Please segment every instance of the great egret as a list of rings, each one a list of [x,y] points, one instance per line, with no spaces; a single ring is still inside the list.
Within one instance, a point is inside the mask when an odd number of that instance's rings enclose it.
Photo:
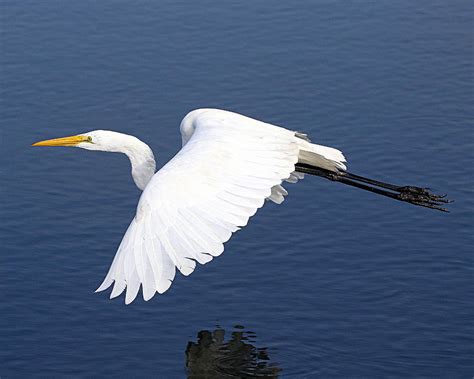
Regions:
[[[217,109],[198,109],[189,113],[181,122],[182,149],[156,173],[154,156],[150,147],[135,137],[111,131],[97,130],[74,136],[37,142],[32,146],[73,146],[85,149],[124,153],[130,158],[133,181],[142,192],[136,214],[123,238],[106,277],[97,291],[103,291],[114,283],[110,298],[118,297],[126,288],[125,303],[129,304],[135,299],[141,284],[144,300],[150,300],[156,293],[164,293],[170,286],[175,276],[176,267],[185,277],[193,272],[197,262],[204,265],[224,252],[224,243],[230,239],[231,235],[245,225],[266,200],[281,204],[288,192],[281,185],[284,181],[294,183],[303,178],[305,173],[319,176],[420,206],[446,211],[441,205],[448,202],[443,196],[434,195],[424,188],[406,186],[400,187],[347,173],[343,153],[334,148],[313,144],[306,135],[231,112]]]

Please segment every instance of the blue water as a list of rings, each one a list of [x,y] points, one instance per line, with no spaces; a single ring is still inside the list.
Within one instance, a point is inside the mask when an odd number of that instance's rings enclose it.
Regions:
[[[215,378],[267,376],[288,378],[343,377],[413,377],[470,378],[474,373],[474,306],[473,223],[474,210],[473,5],[472,1],[371,1],[351,2],[311,1],[275,2],[260,0],[246,3],[209,1],[62,2],[50,1],[3,1],[0,6],[0,241],[0,377],[102,377]],[[338,147],[347,155],[351,172],[397,183],[428,186],[455,199],[448,214],[405,204],[317,178],[308,178],[297,185],[288,185],[290,195],[283,205],[268,204],[227,245],[225,254],[186,278],[178,276],[169,292],[146,303],[140,298],[130,306],[93,292],[106,273],[123,234],[133,216],[140,192],[133,185],[126,156],[60,148],[30,148],[32,141],[100,129],[110,129],[136,135],[152,146],[160,166],[173,156],[180,145],[179,122],[190,109],[217,106],[310,134],[315,142]]]

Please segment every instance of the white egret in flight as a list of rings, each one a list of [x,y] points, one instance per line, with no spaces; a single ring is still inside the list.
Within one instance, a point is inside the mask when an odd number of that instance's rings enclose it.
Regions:
[[[307,173],[420,206],[446,211],[441,205],[448,202],[443,196],[434,195],[424,188],[409,186],[400,187],[355,175],[346,171],[345,158],[341,151],[334,148],[313,144],[305,134],[290,130],[227,111],[215,109],[198,109],[189,113],[181,122],[182,149],[156,173],[154,156],[149,146],[135,137],[111,131],[97,130],[73,136],[37,142],[32,146],[73,146],[89,150],[125,153],[130,160],[133,180],[142,193],[134,217],[123,238],[107,275],[97,291],[102,291],[114,284],[110,297],[117,297],[126,289],[125,303],[129,304],[135,299],[141,285],[144,300],[150,300],[156,293],[164,293],[174,280],[176,267],[185,277],[193,272],[197,262],[204,265],[224,252],[224,243],[229,240],[232,234],[245,225],[266,200],[281,204],[287,194],[282,182],[296,183]]]

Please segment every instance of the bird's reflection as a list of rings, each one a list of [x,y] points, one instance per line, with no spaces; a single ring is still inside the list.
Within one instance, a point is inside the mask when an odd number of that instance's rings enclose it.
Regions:
[[[198,333],[197,342],[189,341],[186,350],[186,365],[188,377],[190,379],[258,378],[278,378],[278,373],[282,370],[272,363],[271,364],[266,348],[259,348],[253,345],[255,342],[255,334],[246,330],[241,326],[235,326],[230,337],[226,342],[225,335],[225,330],[219,327],[213,331],[203,330]]]

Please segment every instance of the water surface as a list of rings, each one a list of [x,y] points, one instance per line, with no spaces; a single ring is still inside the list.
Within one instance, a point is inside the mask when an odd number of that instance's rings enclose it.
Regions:
[[[63,2],[4,1],[0,6],[0,102],[0,242],[0,373],[1,377],[76,376],[183,378],[194,373],[189,366],[190,346],[219,346],[206,356],[216,373],[238,376],[261,367],[271,376],[298,378],[332,377],[472,377],[474,371],[473,246],[473,154],[472,3],[468,1],[290,2],[257,1],[245,4],[206,1]],[[93,292],[106,273],[121,238],[133,216],[140,192],[133,185],[126,156],[62,148],[34,149],[29,146],[33,141],[99,129],[110,129],[135,135],[151,145],[161,166],[180,148],[179,122],[189,110],[201,107],[220,107],[308,133],[316,142],[338,147],[347,155],[351,171],[395,183],[428,186],[455,199],[448,214],[406,205],[314,177],[287,187],[291,194],[283,205],[268,204],[226,246],[226,253],[188,278],[178,276],[169,292],[146,303],[141,298],[130,306]]]

